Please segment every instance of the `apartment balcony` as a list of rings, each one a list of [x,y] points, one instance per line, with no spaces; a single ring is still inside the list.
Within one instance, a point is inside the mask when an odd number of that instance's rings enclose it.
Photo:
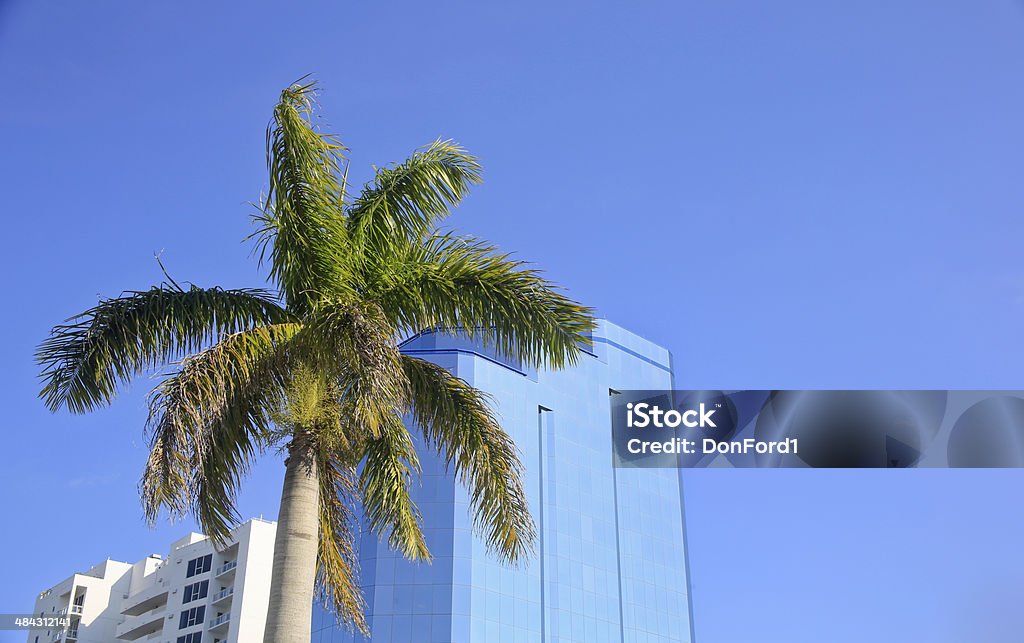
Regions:
[[[70,606],[62,609],[57,613],[61,616],[74,615],[81,615],[83,612],[83,605],[79,604],[74,604]]]
[[[220,615],[211,621],[209,629],[211,633],[216,630],[226,629],[226,628],[230,621],[230,612]]]
[[[221,566],[217,568],[215,574],[215,578],[225,577],[230,574],[234,572],[237,566],[237,561],[228,561]]]
[[[154,584],[154,585],[141,591],[134,595],[129,597],[125,603],[121,613],[127,616],[137,616],[144,613],[166,605],[168,596],[168,588],[160,584]]]
[[[73,642],[78,640],[78,632],[76,628],[71,630],[63,631],[57,631],[52,635],[51,640],[52,643],[67,642]]]
[[[230,600],[233,595],[234,591],[233,586],[220,591],[214,595],[212,600],[212,604],[215,605],[226,603]]]
[[[149,612],[134,616],[129,616],[122,623],[118,625],[115,631],[115,637],[121,640],[134,641],[150,634],[162,631],[164,623],[165,610],[161,607]]]

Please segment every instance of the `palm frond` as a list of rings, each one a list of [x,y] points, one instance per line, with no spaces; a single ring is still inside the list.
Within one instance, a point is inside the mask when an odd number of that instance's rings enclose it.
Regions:
[[[317,578],[318,594],[325,607],[333,611],[343,625],[357,630],[368,638],[369,632],[364,616],[365,601],[358,583],[359,574],[354,532],[355,515],[353,509],[359,495],[358,476],[353,466],[337,461],[329,452],[321,451],[318,456],[318,471],[320,482],[320,532]]]
[[[589,334],[594,328],[593,311],[567,297],[537,271],[476,239],[443,234],[433,236],[420,245],[412,246],[394,260],[371,289],[371,293],[389,317],[405,330],[413,332],[436,326],[452,330],[457,329],[494,347],[501,353],[531,365],[559,368],[576,363],[582,347],[591,344]]]
[[[306,318],[304,329],[295,341],[304,361],[323,372],[332,374],[337,380],[341,396],[352,405],[351,418],[353,423],[375,436],[379,433],[379,428],[396,410],[406,408],[408,397],[408,385],[401,367],[400,354],[395,342],[395,331],[379,307],[372,303],[341,300],[323,300]]]
[[[366,253],[383,254],[395,246],[421,237],[427,233],[463,199],[471,185],[482,182],[481,169],[478,159],[451,140],[439,140],[416,152],[400,165],[377,170],[374,180],[366,186],[347,212],[347,224],[350,236]]]
[[[36,361],[42,368],[43,385],[39,395],[51,411],[64,407],[75,413],[82,413],[112,401],[119,386],[137,375],[200,349],[223,333],[233,333],[259,325],[279,323],[288,319],[289,315],[268,292],[261,290],[231,290],[191,287],[187,290],[171,285],[162,285],[143,292],[129,292],[120,297],[102,300],[97,306],[55,327],[37,349]]]
[[[151,452],[140,486],[147,519],[153,524],[163,508],[176,518],[192,511],[207,534],[217,542],[223,542],[238,519],[235,509],[235,494],[241,480],[255,457],[269,444],[270,416],[288,373],[286,344],[302,328],[298,323],[259,327],[227,336],[215,345],[183,360],[178,370],[151,392],[148,428],[151,438]]]
[[[261,263],[269,256],[270,276],[279,286],[292,310],[303,311],[322,294],[334,294],[345,285],[343,256],[346,233],[342,204],[344,200],[341,168],[346,163],[342,153],[346,150],[333,135],[321,133],[315,126],[315,83],[294,85],[283,91],[267,131],[267,161],[270,178],[269,191],[255,219],[258,229],[255,235]]]
[[[536,531],[529,509],[523,482],[524,470],[513,440],[502,428],[493,413],[484,394],[434,363],[404,355],[403,366],[410,382],[413,400],[413,414],[425,437],[445,457],[469,492],[475,528],[482,536],[489,549],[508,562],[521,562],[534,551]]]
[[[379,436],[368,442],[360,478],[363,504],[369,527],[373,533],[387,536],[389,545],[410,560],[431,560],[421,528],[422,517],[408,493],[414,477],[420,474],[419,462],[411,437],[397,414],[392,414],[387,422],[382,425]]]

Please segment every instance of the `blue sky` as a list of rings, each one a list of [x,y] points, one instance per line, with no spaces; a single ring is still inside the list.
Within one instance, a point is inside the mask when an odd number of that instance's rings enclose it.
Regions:
[[[0,267],[7,276],[0,354],[7,445],[0,457],[0,500],[7,514],[0,547],[0,612],[28,611],[35,592],[109,555],[132,560],[163,547],[189,525],[144,526],[135,487],[144,459],[144,380],[111,408],[82,418],[48,414],[37,401],[33,348],[52,324],[122,290],[145,288],[161,278],[152,255],[158,250],[175,278],[204,285],[257,286],[263,282],[241,239],[250,232],[247,203],[266,188],[262,134],[278,90],[306,72],[318,74],[326,119],[350,147],[355,180],[439,137],[454,137],[484,159],[486,179],[450,222],[538,264],[599,313],[673,349],[680,386],[707,388],[1024,388],[1024,264],[1019,251],[1024,225],[1024,3],[937,0],[722,2],[314,3],[100,3],[4,1],[0,2],[0,160],[5,232],[0,238]],[[1024,521],[1015,498],[1024,481],[1021,471],[794,472],[700,471],[686,474],[699,643],[1018,640],[1024,618],[1009,602],[1024,591]],[[241,499],[242,514],[274,516],[281,470],[269,461],[255,472]]]

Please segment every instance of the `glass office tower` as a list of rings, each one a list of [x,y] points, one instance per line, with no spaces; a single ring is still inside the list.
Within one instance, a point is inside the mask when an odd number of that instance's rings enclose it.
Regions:
[[[512,569],[493,559],[473,533],[466,492],[430,450],[421,448],[422,478],[413,495],[423,515],[425,535],[434,558],[432,564],[411,564],[368,533],[360,541],[361,577],[373,642],[473,643],[594,642],[650,643],[693,642],[680,472],[672,469],[613,469],[609,398],[616,390],[673,388],[669,351],[606,321],[599,323],[591,351],[576,367],[556,372],[534,371],[500,358],[463,338],[423,332],[403,344],[403,352],[436,362],[493,397],[498,416],[519,447],[526,470],[526,487],[540,538],[537,554],[527,563]],[[336,627],[334,615],[315,609],[312,643],[338,643],[364,640]]]

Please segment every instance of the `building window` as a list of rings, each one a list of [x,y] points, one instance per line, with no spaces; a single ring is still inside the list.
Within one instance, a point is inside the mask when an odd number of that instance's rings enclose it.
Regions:
[[[195,632],[189,634],[177,637],[176,643],[201,643],[202,632]]]
[[[209,582],[207,579],[187,586],[184,588],[182,604],[207,597]]]
[[[180,612],[179,629],[194,626],[202,623],[205,617],[205,606],[200,606]]]
[[[189,561],[186,577],[188,578],[200,574],[205,573],[210,571],[212,567],[212,554],[208,554]]]

